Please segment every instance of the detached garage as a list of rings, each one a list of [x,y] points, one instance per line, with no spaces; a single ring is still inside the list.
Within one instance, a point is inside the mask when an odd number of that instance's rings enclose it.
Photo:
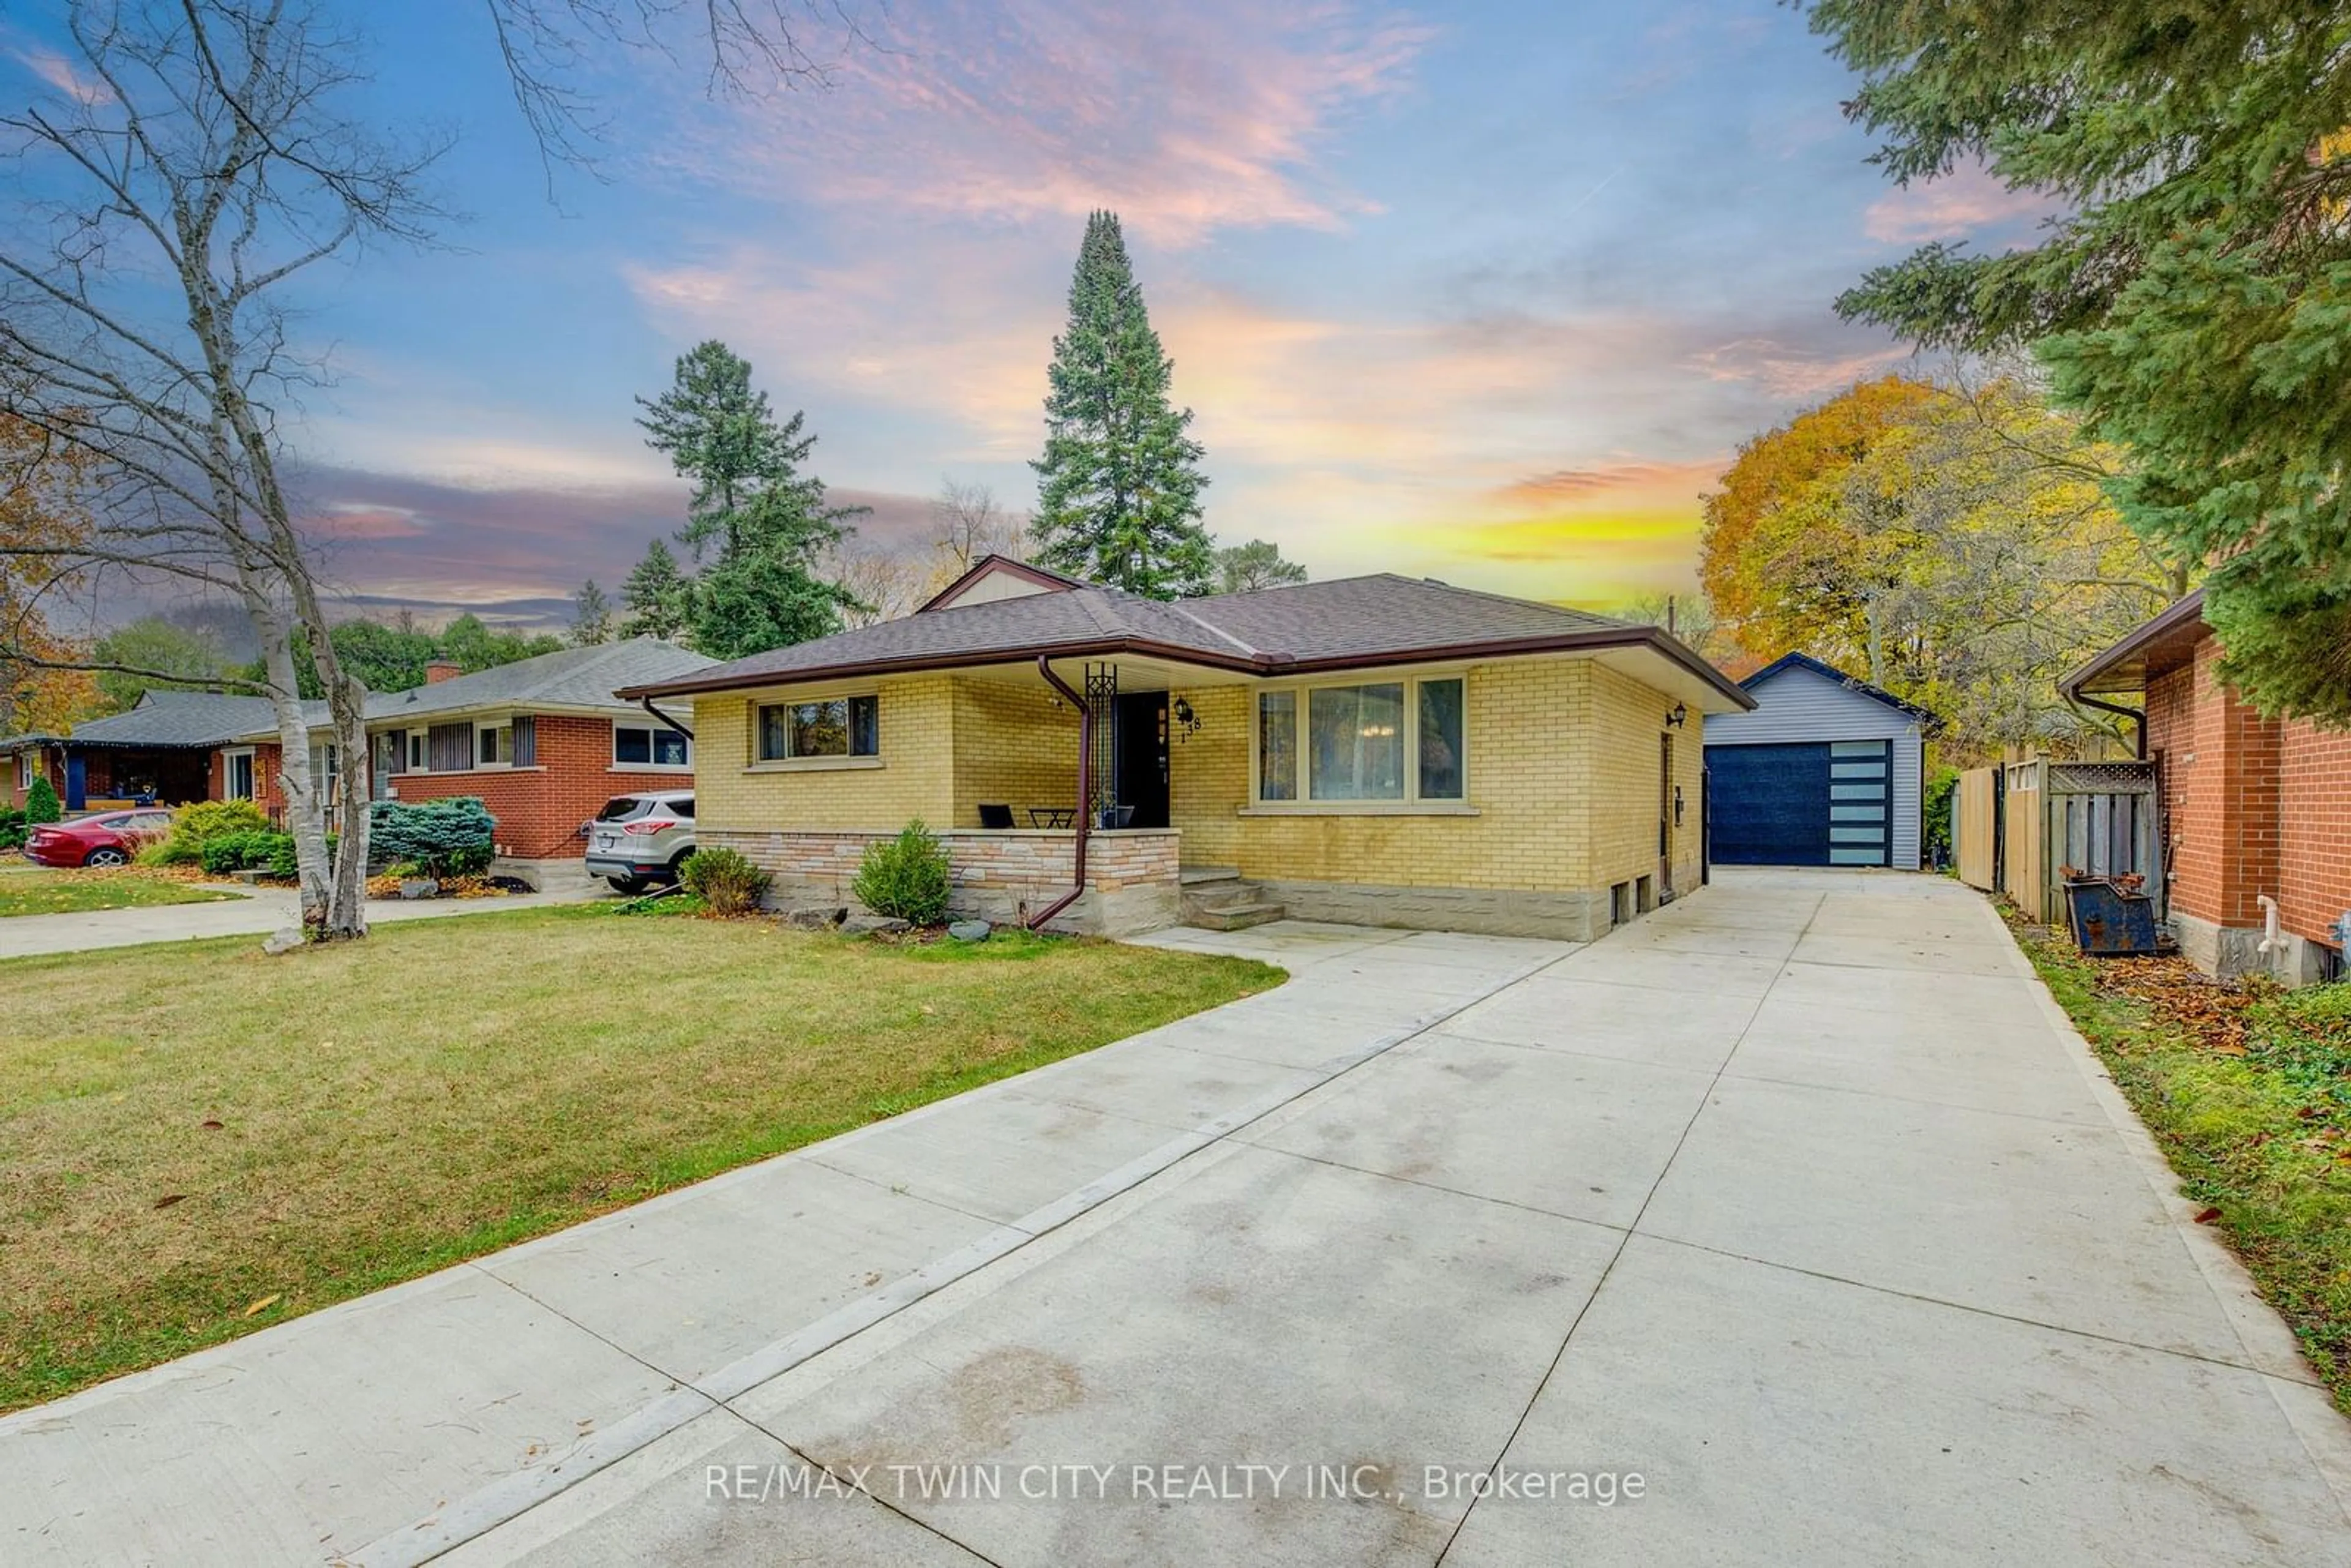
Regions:
[[[1924,738],[1940,724],[1934,715],[1805,654],[1792,653],[1740,683],[1758,705],[1755,711],[1708,716],[1704,737],[1710,855],[1715,863],[1917,868],[1919,863]]]

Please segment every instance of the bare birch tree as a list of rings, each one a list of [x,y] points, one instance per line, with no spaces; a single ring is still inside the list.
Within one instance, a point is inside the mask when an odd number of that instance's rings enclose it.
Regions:
[[[89,537],[60,547],[0,539],[0,549],[50,557],[60,580],[90,588],[110,574],[233,596],[254,624],[283,750],[279,786],[297,847],[304,923],[318,936],[363,936],[369,769],[362,683],[340,667],[307,549],[279,474],[278,406],[319,372],[291,347],[284,293],[289,281],[372,240],[422,241],[435,214],[419,183],[440,148],[400,145],[368,130],[344,109],[360,81],[353,37],[313,8],[279,0],[80,0],[67,11],[78,83],[68,94],[0,117],[13,183],[25,198],[0,228],[0,393],[5,412],[89,457],[100,491]],[[322,684],[340,767],[316,778],[296,668],[298,643]],[[329,800],[341,831],[337,851],[327,842]]]

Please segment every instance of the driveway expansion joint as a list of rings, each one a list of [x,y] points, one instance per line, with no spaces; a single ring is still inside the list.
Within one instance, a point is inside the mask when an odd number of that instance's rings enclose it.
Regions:
[[[564,1464],[509,1473],[404,1529],[392,1531],[339,1559],[355,1568],[415,1568],[492,1531],[718,1407],[750,1422],[734,1401],[1183,1163],[1227,1140],[1257,1149],[1233,1134],[1405,1044],[1436,1030],[1453,1017],[1573,956],[1581,947],[1526,963],[1479,986],[1451,1005],[1416,1013],[1416,1023],[1377,1038],[1373,1045],[1336,1059],[1342,1063],[1301,1086],[1271,1091],[1166,1142],[1146,1154],[817,1320],[700,1378],[682,1379],[615,1344],[611,1347],[681,1386],[581,1442]],[[839,1169],[803,1150],[778,1156]],[[935,1114],[951,1100],[925,1109]],[[967,1552],[968,1544],[943,1536]]]

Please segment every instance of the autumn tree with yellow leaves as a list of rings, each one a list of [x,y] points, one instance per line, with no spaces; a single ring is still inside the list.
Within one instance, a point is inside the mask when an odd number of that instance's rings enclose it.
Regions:
[[[89,458],[78,451],[54,443],[30,424],[0,413],[0,734],[62,733],[75,721],[102,706],[94,678],[87,669],[71,667],[87,660],[87,650],[51,626],[49,596],[75,545],[86,538],[90,522],[82,497]]]
[[[2123,468],[2123,453],[2085,438],[2074,418],[2053,410],[2032,385],[2012,374],[1977,382],[1888,377],[1858,385],[1747,444],[1706,504],[1701,577],[1715,612],[1740,648],[1763,660],[1800,649],[1942,715],[1945,753],[1955,759],[1978,758],[2013,746],[2074,751],[2114,732],[2112,716],[2071,707],[2055,689],[2059,676],[2185,591],[2189,577],[2126,527],[2105,487]]]

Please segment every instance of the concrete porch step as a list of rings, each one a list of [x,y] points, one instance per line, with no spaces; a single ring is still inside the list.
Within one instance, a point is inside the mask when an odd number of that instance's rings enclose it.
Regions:
[[[1238,930],[1284,917],[1285,908],[1270,900],[1259,883],[1241,878],[1236,867],[1194,866],[1181,870],[1181,904],[1184,922],[1196,926],[1220,931]]]
[[[1239,930],[1283,918],[1287,913],[1283,905],[1270,903],[1259,902],[1244,904],[1232,904],[1196,908],[1188,914],[1186,923],[1197,927],[1223,931]]]

